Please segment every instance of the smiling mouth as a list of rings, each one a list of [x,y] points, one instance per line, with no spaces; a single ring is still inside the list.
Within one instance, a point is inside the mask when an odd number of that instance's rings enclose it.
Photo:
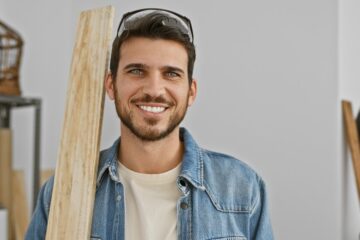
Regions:
[[[149,106],[143,105],[139,105],[139,109],[140,108],[145,111],[147,112],[154,113],[161,113],[165,111],[166,109],[165,107],[155,106]]]

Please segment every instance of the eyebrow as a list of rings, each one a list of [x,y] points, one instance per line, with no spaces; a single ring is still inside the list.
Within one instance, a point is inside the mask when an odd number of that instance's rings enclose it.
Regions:
[[[127,70],[135,68],[146,69],[147,69],[150,67],[146,65],[141,63],[131,63],[127,65],[123,68],[123,70]],[[184,70],[183,70],[180,68],[174,66],[168,65],[161,68],[164,70],[169,71],[174,71],[178,72],[182,74],[185,74]]]
[[[138,63],[131,63],[127,65],[122,69],[126,70],[134,68],[138,68],[145,69],[149,67],[144,64]]]
[[[165,66],[161,68],[168,71],[173,71],[178,72],[182,74],[186,73],[180,68],[172,66]]]

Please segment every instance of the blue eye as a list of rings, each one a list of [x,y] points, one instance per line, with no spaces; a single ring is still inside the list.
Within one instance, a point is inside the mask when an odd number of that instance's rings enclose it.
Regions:
[[[180,77],[180,75],[178,73],[174,72],[168,72],[167,71],[166,76],[172,78]]]
[[[131,69],[129,72],[129,73],[140,76],[141,75],[143,75],[143,70],[139,69]]]

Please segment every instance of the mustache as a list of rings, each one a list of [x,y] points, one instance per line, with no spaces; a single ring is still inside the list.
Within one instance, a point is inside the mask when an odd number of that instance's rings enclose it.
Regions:
[[[176,105],[172,102],[173,101],[168,100],[161,95],[159,96],[154,97],[149,95],[150,94],[146,94],[142,96],[137,98],[132,99],[130,102],[134,104],[141,102],[142,103],[159,103],[166,104],[170,106]]]

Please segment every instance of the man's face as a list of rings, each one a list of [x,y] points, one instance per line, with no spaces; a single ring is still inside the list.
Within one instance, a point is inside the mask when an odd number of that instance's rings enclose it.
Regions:
[[[185,48],[180,44],[174,41],[159,39],[152,39],[140,37],[133,37],[123,43],[120,52],[120,59],[116,78],[113,82],[110,75],[106,81],[106,88],[110,98],[115,100],[116,109],[122,123],[122,130],[129,130],[140,139],[146,141],[154,141],[162,139],[172,132],[180,123],[183,119],[186,113],[187,107],[193,103],[196,95],[196,83],[194,80],[189,87],[187,69],[188,57]]]

